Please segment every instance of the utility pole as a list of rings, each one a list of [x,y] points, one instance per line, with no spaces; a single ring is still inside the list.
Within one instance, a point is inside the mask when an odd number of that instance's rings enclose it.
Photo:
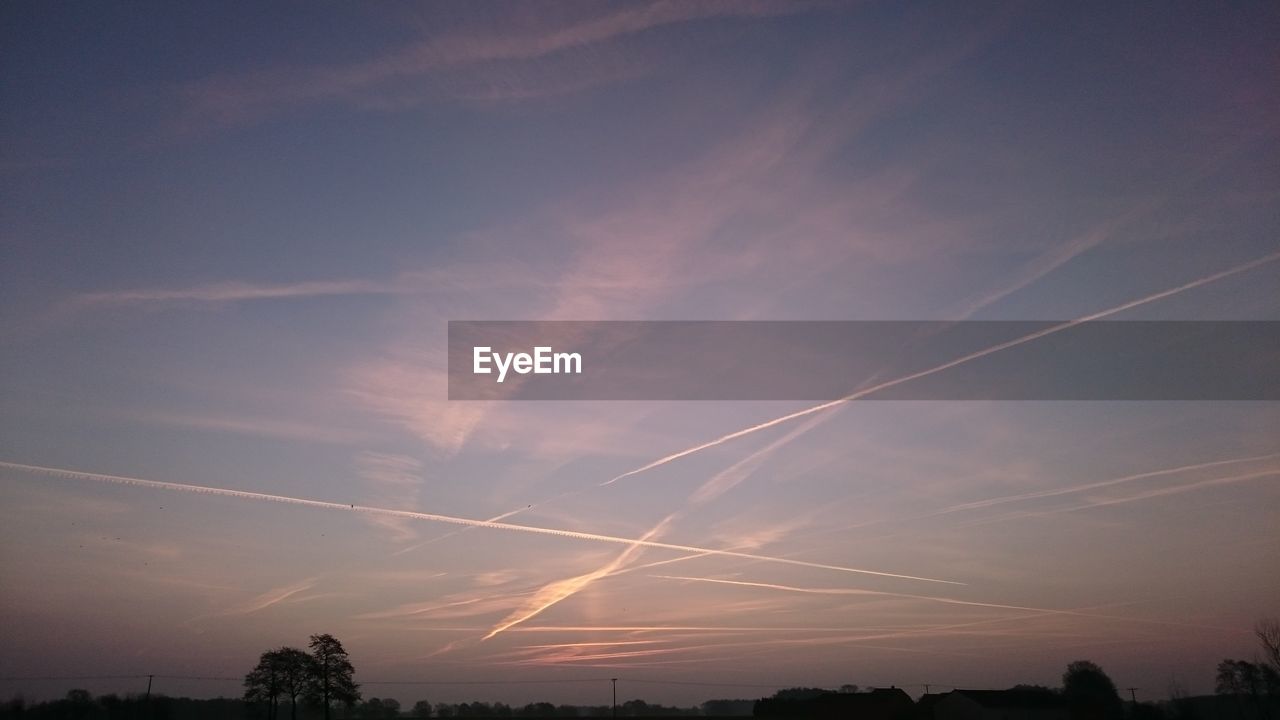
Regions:
[[[617,705],[616,688],[617,678],[611,678],[612,688],[612,716],[613,720],[616,720],[617,716]]]
[[[1132,687],[1126,689],[1131,693],[1131,699],[1134,704],[1137,704],[1136,697],[1136,690],[1140,688]]]
[[[151,674],[147,675],[148,679],[148,683],[147,688],[144,699],[144,703],[145,702],[149,701],[152,685],[152,682],[154,675]]]
[[[930,686],[929,682],[924,684],[925,694],[929,694],[930,690]]]

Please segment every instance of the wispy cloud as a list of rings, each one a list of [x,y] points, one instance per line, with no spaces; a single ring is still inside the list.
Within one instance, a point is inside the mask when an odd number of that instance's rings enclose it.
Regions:
[[[367,502],[403,507],[416,506],[423,483],[423,464],[418,459],[404,455],[373,452],[364,452],[356,457],[357,474],[365,481]],[[394,542],[411,542],[419,537],[410,519],[376,515],[369,518],[376,526],[386,529]]]
[[[1122,213],[1063,243],[1055,245],[1037,256],[1018,271],[1010,282],[978,299],[974,300],[959,313],[959,319],[968,319],[981,310],[1002,300],[1030,286],[1069,262],[1113,237],[1122,228],[1151,213],[1160,203],[1149,200],[1137,203]]]
[[[315,587],[319,579],[313,577],[287,585],[271,589],[244,602],[222,611],[219,615],[235,616],[252,614],[286,601],[300,593]]]
[[[342,445],[352,445],[367,442],[373,438],[369,433],[357,430],[277,418],[207,414],[191,414],[163,411],[146,411],[128,414],[129,417],[149,423],[186,427],[247,435]]]
[[[403,604],[390,609],[360,614],[355,618],[373,620],[415,618],[450,619],[472,617],[508,611],[528,593],[519,593],[472,597],[466,597],[455,595],[446,596],[439,599],[425,602]]]
[[[72,303],[79,307],[152,303],[223,303],[333,296],[409,294],[420,290],[401,282],[384,282],[365,280],[321,280],[290,283],[260,284],[230,281],[182,287],[121,290],[87,293],[76,296]]]
[[[478,95],[486,99],[538,96],[572,91],[564,83],[564,73],[556,74],[551,85],[513,86],[510,66],[600,45],[619,38],[672,25],[714,18],[756,18],[807,11],[810,4],[755,0],[731,3],[718,0],[691,4],[662,1],[617,6],[554,24],[529,24],[525,15],[523,25],[508,21],[505,28],[480,31],[452,31],[352,64],[304,68],[276,67],[244,74],[215,76],[190,84],[184,90],[183,128],[188,129],[251,123],[290,108],[319,103],[338,101],[364,106],[404,107],[424,95],[423,86],[435,87],[438,94]],[[579,81],[581,86],[592,86],[616,77],[629,76],[624,65],[601,77],[598,63],[584,62],[578,66],[581,76],[595,79]]]

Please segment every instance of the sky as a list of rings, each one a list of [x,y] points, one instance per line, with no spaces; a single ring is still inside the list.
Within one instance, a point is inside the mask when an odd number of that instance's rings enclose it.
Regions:
[[[1254,656],[1253,623],[1280,613],[1280,408],[1269,402],[847,402],[820,409],[798,402],[449,402],[445,389],[448,320],[1070,320],[1147,298],[1111,320],[1280,320],[1280,7],[1256,4],[695,2],[691,3],[7,3],[0,11],[0,333],[0,693],[138,692],[144,679],[63,679],[156,674],[159,693],[233,697],[261,651],[331,632],[347,646],[367,697],[607,704],[610,676],[619,678],[619,698],[686,704],[798,685],[1001,688],[1021,682],[1056,686],[1068,661],[1090,658],[1141,698],[1165,697],[1172,682],[1206,693],[1219,660]]]

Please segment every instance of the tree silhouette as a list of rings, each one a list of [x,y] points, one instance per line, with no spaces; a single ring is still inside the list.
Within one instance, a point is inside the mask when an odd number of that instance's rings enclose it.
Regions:
[[[1074,717],[1080,720],[1118,720],[1123,717],[1123,706],[1114,683],[1098,665],[1090,661],[1076,661],[1069,664],[1063,676],[1063,694]]]
[[[1276,673],[1280,673],[1280,619],[1268,618],[1259,621],[1255,627],[1255,633],[1263,647],[1266,661]]]
[[[336,702],[349,706],[360,699],[359,685],[353,681],[354,669],[342,644],[330,634],[311,635],[309,646],[311,650],[310,679],[307,690],[309,699],[322,706],[325,720],[330,720],[331,706]]]
[[[245,690],[244,699],[250,702],[265,702],[267,706],[267,714],[268,720],[275,720],[277,716],[278,698],[282,691],[281,669],[277,663],[276,651],[267,651],[262,654],[256,667],[247,674],[244,681]]]
[[[1280,674],[1266,664],[1257,664],[1245,661],[1226,659],[1218,665],[1216,678],[1215,693],[1234,696],[1239,704],[1245,696],[1250,699],[1259,717],[1265,720],[1270,716],[1264,696],[1280,692]]]
[[[307,653],[299,649],[290,647],[283,647],[271,652],[271,663],[275,668],[279,682],[279,692],[290,699],[290,720],[297,720],[297,711],[298,699],[306,693],[311,684],[313,674],[312,669],[313,660]]]
[[[374,696],[359,706],[358,713],[360,717],[372,720],[381,720],[400,717],[400,705],[398,701],[392,698],[381,699]]]

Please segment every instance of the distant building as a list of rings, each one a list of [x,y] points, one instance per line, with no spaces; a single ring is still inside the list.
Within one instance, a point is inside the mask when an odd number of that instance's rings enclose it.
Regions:
[[[756,702],[754,715],[758,717],[810,719],[815,720],[914,720],[914,704],[909,695],[897,688],[879,688],[868,692],[848,693],[825,693],[809,699],[797,700],[766,699]]]
[[[1055,693],[1037,690],[1018,690],[997,691],[975,690],[955,690],[930,701],[932,712],[921,720],[1070,720],[1070,714],[1064,700]]]

